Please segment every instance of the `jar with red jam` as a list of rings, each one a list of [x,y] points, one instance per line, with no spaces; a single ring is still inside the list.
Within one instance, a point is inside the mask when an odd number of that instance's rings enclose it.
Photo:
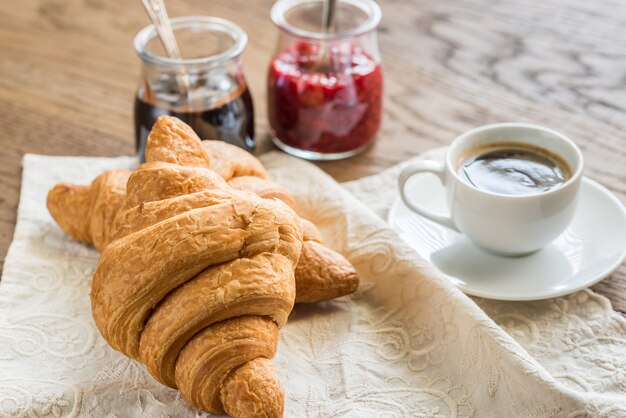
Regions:
[[[383,80],[376,31],[381,15],[380,7],[372,0],[337,0],[331,26],[326,29],[323,20],[324,0],[278,0],[274,5],[271,13],[273,22],[279,29],[279,36],[276,50],[271,61],[268,74],[268,112],[271,138],[278,147],[293,155],[312,160],[335,160],[349,157],[364,151],[375,141],[381,123]]]

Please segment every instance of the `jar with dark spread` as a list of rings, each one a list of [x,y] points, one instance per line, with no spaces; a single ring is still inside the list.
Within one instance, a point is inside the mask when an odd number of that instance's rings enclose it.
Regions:
[[[327,31],[320,30],[324,0],[278,0],[272,10],[272,19],[280,30],[278,45],[268,71],[268,112],[271,136],[277,146],[294,155],[313,160],[326,160],[346,158],[364,150],[374,142],[381,123],[383,79],[375,30],[381,15],[379,7],[372,0],[343,0],[337,2],[333,26]]]
[[[173,59],[166,56],[155,29],[151,24],[137,34],[134,43],[137,54],[143,60],[141,82],[136,95],[134,113],[137,150],[143,162],[147,136],[157,118],[162,115],[176,116],[191,126],[202,139],[220,139],[250,151],[255,149],[253,104],[241,67],[241,55],[247,43],[247,36],[240,27],[226,20],[212,17],[191,16],[170,19],[183,59]]]

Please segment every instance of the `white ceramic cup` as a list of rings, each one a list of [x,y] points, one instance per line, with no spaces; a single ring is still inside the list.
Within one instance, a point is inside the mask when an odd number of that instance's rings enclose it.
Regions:
[[[418,161],[404,168],[399,177],[400,194],[405,204],[415,212],[433,221],[464,234],[477,244],[495,253],[510,256],[518,256],[535,252],[548,244],[561,234],[572,220],[576,207],[578,193],[582,179],[583,157],[578,147],[567,137],[553,130],[539,126],[521,123],[502,123],[483,126],[464,133],[455,139],[449,147],[443,164],[433,161]],[[461,160],[471,150],[478,147],[498,143],[526,144],[544,149],[562,158],[568,164],[572,176],[560,187],[536,194],[522,195],[503,195],[479,189],[462,180],[457,173]],[[439,177],[446,190],[446,197],[450,215],[446,216],[435,213],[421,206],[405,193],[405,185],[412,176],[424,172],[433,173]]]

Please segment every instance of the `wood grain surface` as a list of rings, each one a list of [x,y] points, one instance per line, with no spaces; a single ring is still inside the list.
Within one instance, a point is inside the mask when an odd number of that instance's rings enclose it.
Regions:
[[[572,137],[584,151],[587,175],[605,185],[626,202],[626,50],[623,39],[626,22],[626,2],[619,0],[598,0],[586,2],[565,0],[379,0],[384,13],[379,33],[385,73],[385,110],[382,130],[375,146],[357,158],[318,165],[341,182],[370,175],[432,147],[444,145],[465,130],[488,122],[525,121],[547,125]],[[113,156],[133,153],[132,104],[140,67],[131,45],[134,34],[148,22],[140,1],[77,0],[24,0],[0,2],[0,255],[3,261],[13,233],[21,178],[20,160],[24,153]],[[268,62],[277,34],[268,17],[272,0],[180,0],[167,2],[171,15],[213,15],[232,20],[242,26],[250,36],[243,66],[254,98],[260,150],[271,149],[266,133],[265,84]],[[616,310],[626,312],[626,264],[593,289],[610,298]]]

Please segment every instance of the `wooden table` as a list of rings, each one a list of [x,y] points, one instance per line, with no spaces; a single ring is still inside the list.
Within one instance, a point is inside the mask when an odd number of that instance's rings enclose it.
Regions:
[[[609,187],[622,201],[626,200],[626,56],[623,39],[626,22],[626,2],[619,0],[596,0],[590,3],[573,0],[379,0],[384,13],[379,33],[386,80],[384,124],[377,145],[363,155],[345,161],[319,164],[340,182],[375,173],[432,147],[445,145],[461,132],[475,126],[498,121],[528,121],[553,127],[574,138],[584,151],[587,175]],[[133,153],[132,102],[139,72],[139,62],[130,44],[135,33],[148,22],[140,2],[93,0],[24,0],[0,2],[0,197],[0,253],[3,259],[13,234],[20,184],[20,163],[23,153],[112,156]],[[255,99],[258,137],[264,150],[269,147],[266,136],[265,81],[267,64],[278,34],[268,18],[272,0],[180,0],[167,2],[171,15],[215,15],[239,23],[251,38],[244,56],[246,75]],[[626,311],[626,264],[593,289],[609,297],[617,310]]]

